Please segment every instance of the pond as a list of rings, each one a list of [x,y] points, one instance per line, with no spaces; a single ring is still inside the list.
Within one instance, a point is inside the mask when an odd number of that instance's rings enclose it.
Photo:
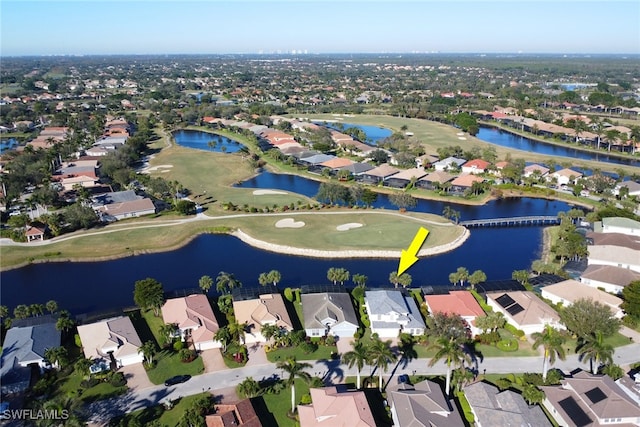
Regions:
[[[239,151],[245,147],[238,142],[221,135],[206,132],[190,130],[180,130],[173,133],[173,135],[177,144],[185,147],[208,151],[230,153],[234,153]]]

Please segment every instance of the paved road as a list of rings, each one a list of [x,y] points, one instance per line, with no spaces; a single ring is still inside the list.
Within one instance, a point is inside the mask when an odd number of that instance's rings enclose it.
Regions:
[[[282,372],[272,362],[261,365],[234,369],[228,369],[196,376],[185,383],[169,387],[163,385],[150,387],[129,392],[125,395],[92,403],[88,408],[93,422],[103,422],[115,416],[205,391],[210,391],[215,395],[215,390],[235,386],[248,377],[260,380],[274,376],[281,376]],[[542,372],[542,357],[495,357],[477,361],[479,373],[511,373]],[[398,374],[442,375],[446,373],[446,365],[442,362],[429,367],[426,359],[417,359],[404,364],[391,365],[384,376],[386,381],[393,381]],[[326,381],[341,382],[345,377],[357,375],[355,368],[351,369],[337,361],[317,361],[307,370],[311,375],[323,377]],[[621,366],[627,366],[640,361],[640,344],[636,343],[617,348],[614,355],[614,362]],[[577,355],[569,355],[565,361],[557,361],[553,368],[558,368],[568,373],[578,368],[589,370],[589,364],[580,362]],[[361,373],[363,378],[372,374],[377,375],[374,368],[366,366]]]

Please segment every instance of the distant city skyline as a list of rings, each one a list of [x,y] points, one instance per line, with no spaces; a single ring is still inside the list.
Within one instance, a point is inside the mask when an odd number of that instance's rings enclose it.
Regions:
[[[395,1],[381,0],[340,2],[331,0],[263,1],[198,1],[182,2],[171,0],[56,1],[4,0],[0,3],[0,56],[55,55],[159,54],[293,53],[298,54],[338,53],[471,53],[640,54],[640,2],[636,0],[610,1],[597,0],[533,1],[429,0]]]

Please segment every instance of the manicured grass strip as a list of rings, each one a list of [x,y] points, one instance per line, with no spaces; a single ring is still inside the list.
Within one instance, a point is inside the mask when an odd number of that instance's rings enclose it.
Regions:
[[[291,388],[286,388],[278,394],[265,394],[263,397],[267,407],[274,416],[277,422],[278,427],[295,427],[299,425],[297,421],[290,418],[287,415],[291,408]],[[295,400],[296,404],[300,402],[301,397],[305,394],[309,393],[309,387],[303,380],[295,379]]]
[[[267,359],[271,362],[279,362],[284,361],[291,357],[295,357],[298,361],[305,360],[322,360],[320,359],[330,360],[332,352],[336,352],[336,346],[329,346],[319,345],[317,350],[312,353],[304,353],[299,347],[295,346],[274,350],[267,352]]]
[[[155,384],[163,384],[166,379],[178,375],[189,375],[194,376],[204,373],[204,365],[201,357],[199,356],[191,362],[187,363],[183,363],[180,359],[179,355],[171,350],[164,350],[155,356],[156,364],[154,368],[146,371],[150,381]]]

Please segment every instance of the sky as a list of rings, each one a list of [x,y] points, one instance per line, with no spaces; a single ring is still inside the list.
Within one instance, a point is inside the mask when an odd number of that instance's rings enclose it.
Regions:
[[[287,1],[253,0],[211,0],[189,1],[161,0],[62,1],[0,0],[0,56],[48,55],[157,54],[292,53],[397,53],[420,52],[461,53],[519,53],[640,54],[640,0],[540,0],[534,1],[508,0],[415,0],[411,1],[369,0],[293,0]]]

